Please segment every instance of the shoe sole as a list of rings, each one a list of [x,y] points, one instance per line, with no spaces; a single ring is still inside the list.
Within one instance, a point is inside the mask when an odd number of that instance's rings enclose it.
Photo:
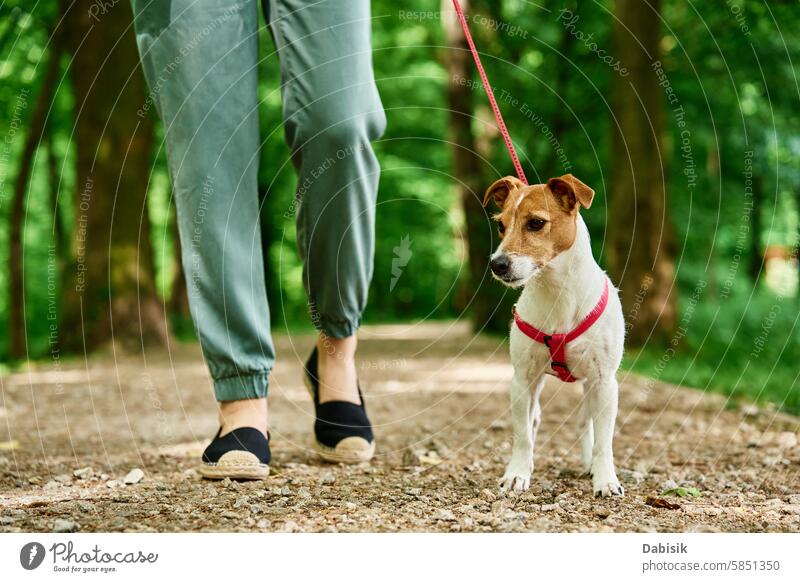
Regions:
[[[219,461],[215,463],[203,463],[199,470],[200,475],[206,479],[219,480],[227,478],[231,479],[248,480],[263,480],[267,479],[270,473],[270,469],[269,465],[261,463],[255,455],[246,451],[239,451],[235,450],[228,452],[221,456]]]
[[[325,461],[333,463],[338,463],[355,464],[370,461],[374,456],[376,444],[374,440],[370,442],[363,438],[356,436],[351,437],[347,437],[341,441],[333,448],[327,446],[315,439],[314,442],[314,449],[318,457]],[[314,389],[308,376],[304,370],[304,383],[310,395],[313,403],[314,397]]]
[[[328,462],[335,463],[340,463],[355,464],[369,461],[373,458],[375,450],[375,442],[370,442],[360,437],[355,436],[348,437],[339,442],[335,448],[328,447],[315,439],[315,451],[320,458]]]

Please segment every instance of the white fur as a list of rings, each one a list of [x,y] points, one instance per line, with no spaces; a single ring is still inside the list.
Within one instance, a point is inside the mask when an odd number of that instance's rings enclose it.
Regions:
[[[582,469],[592,475],[593,491],[596,496],[622,495],[623,490],[617,478],[613,460],[612,443],[617,411],[618,389],[616,373],[622,359],[624,339],[624,320],[617,289],[609,282],[609,300],[603,315],[583,334],[566,345],[566,354],[570,372],[583,383],[584,398],[581,423]],[[587,228],[579,215],[576,240],[572,246],[543,267],[534,269],[525,284],[516,308],[522,319],[547,333],[566,333],[576,327],[595,305],[601,296],[606,275],[593,258]],[[511,406],[513,433],[512,454],[504,475],[500,480],[500,491],[520,493],[529,487],[533,466],[534,443],[541,413],[539,397],[543,387],[545,374],[551,372],[549,351],[545,345],[531,339],[512,324],[510,339],[510,349],[514,372],[511,388]],[[519,271],[526,271],[530,266],[524,263]],[[512,257],[512,269],[518,259]]]

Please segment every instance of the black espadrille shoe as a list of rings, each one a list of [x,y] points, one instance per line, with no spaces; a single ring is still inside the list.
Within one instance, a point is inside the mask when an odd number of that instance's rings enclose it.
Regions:
[[[262,480],[268,478],[271,455],[268,438],[260,430],[249,427],[241,427],[221,436],[221,428],[203,453],[200,474],[204,477],[210,479],[221,479]]]
[[[322,459],[331,462],[356,463],[368,461],[374,456],[375,442],[370,421],[367,416],[363,397],[359,386],[360,405],[342,401],[331,401],[319,404],[318,352],[315,347],[305,367],[305,382],[314,402],[316,420],[314,426],[316,451]]]

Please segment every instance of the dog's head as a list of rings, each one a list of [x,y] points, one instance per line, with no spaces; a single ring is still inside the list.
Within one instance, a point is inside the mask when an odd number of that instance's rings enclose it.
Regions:
[[[546,184],[526,185],[516,177],[508,176],[494,182],[486,191],[483,203],[485,207],[492,198],[501,210],[495,217],[498,224],[501,241],[496,251],[492,254],[490,266],[496,279],[511,287],[522,287],[540,270],[561,253],[570,248],[576,240],[578,224],[577,219],[580,207],[589,208],[594,196],[594,190],[570,174],[557,178],[552,178]]]

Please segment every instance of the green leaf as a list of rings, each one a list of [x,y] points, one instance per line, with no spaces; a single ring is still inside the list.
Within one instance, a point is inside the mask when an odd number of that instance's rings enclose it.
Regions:
[[[694,487],[677,487],[664,490],[661,494],[662,496],[669,495],[675,495],[683,498],[689,496],[693,497],[697,497],[701,495],[700,491]]]

